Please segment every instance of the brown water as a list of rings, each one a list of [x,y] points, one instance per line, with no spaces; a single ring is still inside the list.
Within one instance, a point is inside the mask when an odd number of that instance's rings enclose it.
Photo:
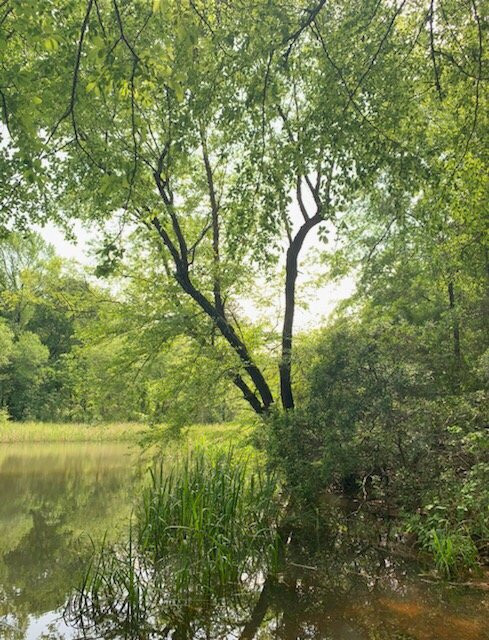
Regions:
[[[186,610],[186,618],[181,629],[164,629],[154,637],[225,638],[360,640],[489,640],[489,593],[482,590],[429,582],[419,568],[391,553],[373,530],[371,536],[363,536],[373,526],[369,520],[356,519],[353,526],[336,519],[333,509],[328,529],[310,540],[292,539],[287,564],[275,582],[264,581],[235,600],[228,600],[202,620],[191,606]],[[65,602],[79,580],[91,554],[92,542],[98,545],[107,530],[114,539],[124,534],[141,478],[138,451],[123,444],[84,443],[68,444],[34,444],[0,444],[0,638],[7,640],[54,640],[85,637],[82,632],[67,625],[62,617]]]

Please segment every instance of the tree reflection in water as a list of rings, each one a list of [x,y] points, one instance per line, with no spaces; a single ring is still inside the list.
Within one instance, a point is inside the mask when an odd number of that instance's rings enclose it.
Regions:
[[[80,609],[71,597],[65,621],[74,627],[64,626],[57,621],[74,584],[79,583],[93,550],[87,530],[95,542],[102,539],[105,531],[123,531],[131,510],[131,497],[137,494],[131,469],[136,467],[125,446],[97,444],[8,446],[0,450],[0,639],[5,640],[58,640],[68,638],[117,638],[147,640],[151,638],[262,639],[322,638],[336,640],[485,640],[489,598],[487,593],[428,584],[416,574],[420,569],[399,558],[377,533],[375,519],[361,512],[349,518],[347,509],[328,503],[320,519],[324,526],[308,525],[302,513],[300,521],[292,523],[293,532],[276,576],[265,578],[266,567],[258,568],[224,591],[207,594],[207,598],[193,598],[191,592],[178,599],[165,599],[172,573],[165,570],[165,561],[155,567],[133,553],[134,582],[142,587],[128,608],[127,592],[111,593],[110,608],[100,601],[96,607],[86,600]],[[133,629],[127,622],[135,613],[140,623]]]
[[[36,444],[3,445],[0,455],[0,565],[0,637],[6,640],[43,639],[56,640],[71,634],[55,621],[62,616],[62,609],[73,587],[80,579],[93,550],[91,538],[101,538],[107,529],[114,530],[128,518],[131,507],[130,491],[135,479],[132,467],[136,454],[127,457],[128,445],[110,444]]]
[[[169,599],[171,589],[163,567],[149,565],[143,557],[133,556],[131,585],[127,581],[127,562],[121,554],[118,559],[119,565],[110,568],[118,574],[117,579],[110,578],[93,600],[87,591],[72,598],[66,614],[71,623],[76,624],[83,638],[117,638],[147,640],[166,638],[177,640],[204,638],[212,640],[291,639],[375,640],[482,640],[488,637],[485,624],[489,599],[480,592],[423,582],[418,575],[419,567],[392,552],[392,543],[378,537],[374,518],[360,512],[351,517],[344,510],[329,506],[322,519],[329,524],[320,531],[316,527],[295,526],[287,544],[279,572],[267,578],[260,572],[245,577],[224,592],[210,594],[206,600],[193,599],[188,592],[173,600]]]

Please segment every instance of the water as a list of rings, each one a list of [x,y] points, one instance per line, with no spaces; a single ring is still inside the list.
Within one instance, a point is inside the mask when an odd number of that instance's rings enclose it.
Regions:
[[[113,536],[124,530],[131,511],[133,489],[137,480],[135,473],[138,452],[126,444],[92,443],[27,443],[29,444],[0,444],[0,639],[35,640],[39,638],[68,638],[73,635],[59,618],[67,596],[78,580],[91,553],[91,539],[100,540],[107,529]]]
[[[292,536],[286,564],[275,581],[263,580],[209,610],[196,602],[184,607],[179,626],[163,630],[153,637],[228,639],[235,638],[283,639],[308,638],[331,640],[489,640],[489,593],[483,590],[437,584],[420,574],[421,570],[384,545],[368,520],[341,520],[341,510],[331,509],[329,528],[306,539]],[[64,605],[81,575],[91,554],[92,542],[99,543],[107,530],[114,540],[124,535],[141,479],[137,450],[124,444],[83,443],[69,444],[34,444],[0,445],[0,638],[7,640],[56,640],[85,637],[62,620]]]

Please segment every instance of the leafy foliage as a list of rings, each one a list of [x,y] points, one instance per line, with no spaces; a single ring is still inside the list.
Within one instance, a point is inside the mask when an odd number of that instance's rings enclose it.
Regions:
[[[396,501],[411,514],[421,508],[433,484],[445,478],[456,494],[486,471],[485,453],[468,453],[466,437],[480,438],[487,426],[485,374],[488,354],[489,194],[487,0],[406,1],[350,0],[287,3],[279,0],[208,1],[49,0],[42,2],[0,2],[0,231],[6,236],[2,280],[2,402],[17,419],[29,415],[98,420],[122,416],[175,422],[234,416],[237,397],[268,422],[270,457],[285,469],[290,485],[307,495],[328,484]],[[331,277],[356,273],[359,287],[349,307],[301,353],[313,353],[312,363],[305,363],[294,341],[294,319],[301,250],[315,229],[323,241],[335,233],[338,249],[323,256]],[[85,284],[77,273],[68,277],[51,253],[31,236],[26,245],[9,233],[49,218],[69,230],[76,219],[101,232],[96,274],[113,282],[112,291]],[[240,312],[248,290],[284,266],[283,327],[252,325]],[[421,513],[419,528],[428,527],[439,556],[456,555],[454,543]],[[484,527],[475,523],[475,506],[470,508],[469,537],[483,554]],[[296,362],[302,364],[302,383],[293,377]],[[461,529],[458,519],[448,518],[446,528]],[[460,427],[464,437],[454,443],[453,430]]]

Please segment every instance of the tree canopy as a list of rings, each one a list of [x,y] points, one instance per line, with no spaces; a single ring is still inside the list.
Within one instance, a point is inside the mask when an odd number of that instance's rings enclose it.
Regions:
[[[463,227],[468,243],[476,236],[487,247],[487,137],[487,1],[413,1],[269,2],[241,0],[233,3],[190,1],[55,0],[17,3],[7,0],[0,4],[0,90],[2,121],[0,159],[4,177],[0,193],[4,229],[15,223],[28,229],[34,220],[55,219],[69,227],[75,217],[104,228],[107,238],[100,252],[99,275],[109,275],[126,252],[136,250],[125,241],[125,229],[136,230],[141,243],[158,251],[163,285],[173,280],[173,315],[187,314],[188,301],[206,315],[235,361],[228,374],[255,412],[266,412],[278,396],[272,381],[264,374],[256,348],[243,337],[231,306],[250,284],[249,273],[275,264],[285,243],[285,301],[279,365],[280,395],[285,410],[295,407],[291,374],[293,325],[299,256],[304,240],[314,228],[327,237],[328,222],[348,231],[350,212],[364,206],[366,224],[371,225],[370,252],[402,228],[407,246],[419,232],[443,261],[449,254],[455,271],[460,238],[449,240],[451,229]],[[442,236],[446,255],[435,248]]]

